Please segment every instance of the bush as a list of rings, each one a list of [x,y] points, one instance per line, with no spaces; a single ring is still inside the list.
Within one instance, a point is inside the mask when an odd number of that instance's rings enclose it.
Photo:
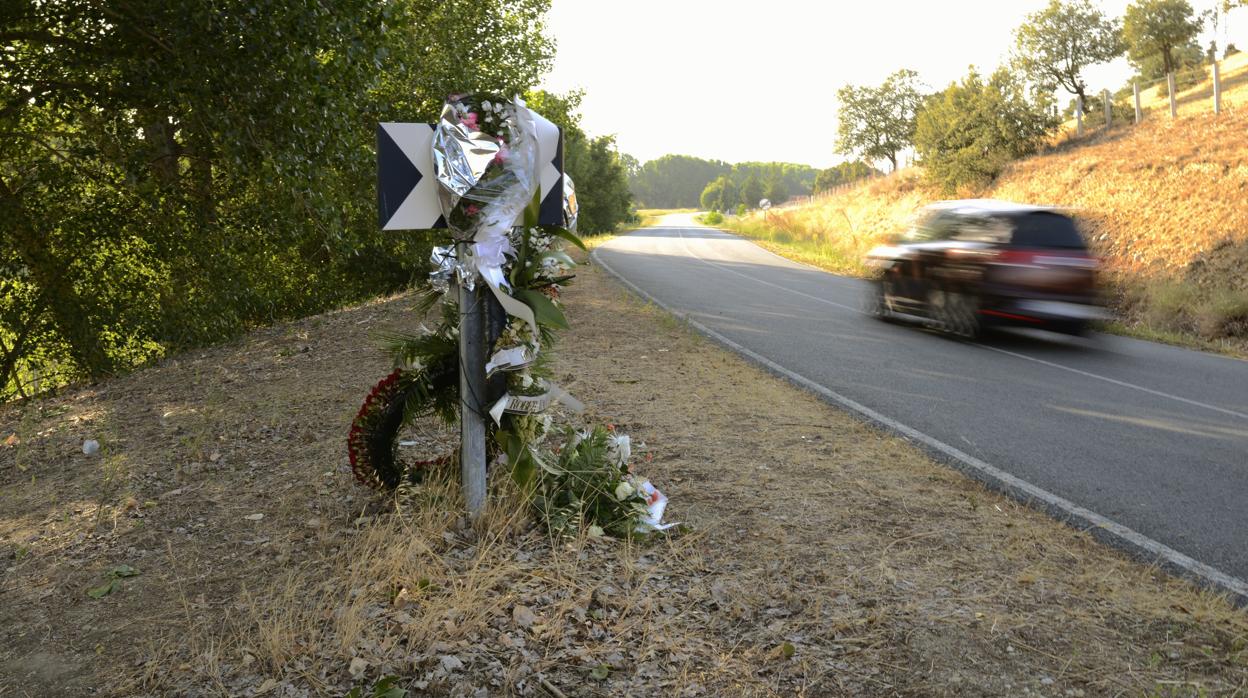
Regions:
[[[1009,162],[1034,152],[1057,121],[1044,106],[1029,99],[1024,85],[1006,69],[999,69],[985,82],[974,70],[960,83],[954,84],[931,98],[917,116],[915,145],[930,178],[949,193],[966,186],[982,186],[996,177]]]
[[[718,225],[722,224],[724,219],[721,213],[717,211],[711,211],[701,216],[700,219],[703,223],[710,225]]]
[[[736,208],[736,216],[742,216],[746,214],[747,208],[744,203],[739,203]]]

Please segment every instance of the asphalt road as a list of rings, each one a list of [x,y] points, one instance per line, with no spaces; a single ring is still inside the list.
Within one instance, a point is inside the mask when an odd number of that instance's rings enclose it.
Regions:
[[[661,226],[638,230],[600,246],[595,256],[606,267],[651,297],[749,352],[884,417],[1171,548],[1243,583],[1248,577],[1248,362],[1105,334],[1082,340],[1041,333],[1004,335],[975,344],[954,340],[917,326],[881,322],[861,313],[865,282],[820,271],[780,258],[736,236],[696,225],[690,216],[671,216]]]

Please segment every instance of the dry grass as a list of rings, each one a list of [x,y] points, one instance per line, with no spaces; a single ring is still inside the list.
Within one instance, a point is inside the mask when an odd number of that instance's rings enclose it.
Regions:
[[[542,695],[542,682],[570,695],[1101,695],[1241,695],[1248,683],[1248,618],[1223,600],[1141,565],[934,462],[905,442],[874,430],[704,340],[669,316],[622,293],[597,269],[587,268],[565,296],[573,329],[557,349],[560,381],[590,406],[590,419],[611,422],[635,438],[638,466],[671,496],[670,517],[692,523],[695,533],[647,546],[587,538],[553,542],[527,518],[507,480],[495,481],[489,519],[477,529],[463,524],[455,489],[435,484],[394,499],[359,489],[346,471],[342,435],[359,400],[387,365],[367,339],[380,326],[414,323],[402,297],[285,325],[119,379],[38,402],[0,408],[0,440],[15,433],[21,443],[0,449],[0,545],[11,561],[3,576],[0,693],[7,695],[333,695],[396,673],[405,688],[428,695]],[[85,595],[107,569],[128,562],[143,573],[99,601]],[[421,425],[411,436],[433,451],[447,446],[451,435]],[[101,438],[108,458],[88,459],[78,450],[84,437]]]

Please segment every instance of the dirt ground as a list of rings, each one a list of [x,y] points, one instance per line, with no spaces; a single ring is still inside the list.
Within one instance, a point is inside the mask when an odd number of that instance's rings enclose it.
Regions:
[[[564,296],[572,329],[555,349],[559,381],[589,406],[587,418],[609,422],[633,437],[636,466],[671,497],[668,518],[689,523],[692,532],[644,545],[588,538],[550,542],[498,477],[488,523],[480,530],[463,525],[455,494],[435,485],[393,499],[356,486],[346,465],[345,434],[354,410],[388,365],[371,337],[384,327],[413,327],[409,297],[393,298],[264,330],[231,344],[181,356],[141,372],[39,401],[0,408],[0,695],[337,695],[393,674],[401,687],[423,695],[672,695],[927,696],[1244,695],[1248,690],[1248,616],[1217,597],[1125,557],[934,462],[905,441],[882,433],[757,368],[625,293],[601,270],[588,265]],[[430,455],[448,449],[448,435],[422,424],[408,436]],[[83,455],[86,438],[100,441],[99,454]]]

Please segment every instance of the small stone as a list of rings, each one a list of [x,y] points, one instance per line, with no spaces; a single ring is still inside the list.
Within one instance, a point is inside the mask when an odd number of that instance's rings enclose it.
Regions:
[[[452,672],[463,668],[464,664],[457,656],[451,655],[443,655],[439,657],[439,659],[442,666],[447,672]]]
[[[528,628],[536,622],[537,618],[533,611],[526,606],[522,605],[517,605],[513,610],[513,619],[517,625],[523,628]]]
[[[256,513],[244,516],[244,519],[251,521],[259,521],[263,519],[265,515],[262,513]]]
[[[93,439],[84,441],[82,448],[83,453],[88,456],[93,456],[99,453],[100,449],[100,443],[96,440]]]
[[[1041,679],[1040,683],[1047,686],[1054,684],[1054,679],[1046,676]]]

